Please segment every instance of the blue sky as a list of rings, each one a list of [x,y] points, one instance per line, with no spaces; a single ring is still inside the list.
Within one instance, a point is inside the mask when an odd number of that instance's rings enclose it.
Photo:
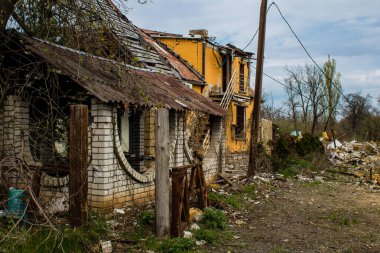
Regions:
[[[287,19],[315,60],[322,66],[328,55],[337,60],[337,69],[341,74],[344,93],[359,91],[364,95],[369,94],[374,97],[380,97],[380,0],[322,0],[316,1],[294,0],[278,0],[276,2]],[[190,29],[204,28],[209,30],[209,35],[216,37],[218,42],[225,44],[230,43],[243,48],[248,42],[258,27],[260,0],[210,0],[206,1],[198,0],[148,0],[146,4],[139,4],[137,0],[130,0],[124,3],[129,9],[127,16],[134,23],[143,28],[187,35]],[[284,68],[312,63],[307,56],[281,18],[276,9],[272,7],[268,14],[264,72],[282,81],[285,76]],[[275,104],[279,107],[285,99],[282,86],[264,76],[263,86],[264,92],[272,93]],[[247,50],[256,53],[257,47],[257,36]]]

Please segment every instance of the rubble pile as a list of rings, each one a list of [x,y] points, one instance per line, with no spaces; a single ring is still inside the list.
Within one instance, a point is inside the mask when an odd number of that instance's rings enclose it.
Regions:
[[[343,168],[345,172],[354,174],[355,176],[365,178],[368,180],[376,180],[380,185],[380,156],[379,145],[374,142],[368,142],[360,143],[355,141],[347,142],[339,142],[337,139],[335,142],[331,142],[326,144],[326,149],[328,158],[333,165],[339,168]]]

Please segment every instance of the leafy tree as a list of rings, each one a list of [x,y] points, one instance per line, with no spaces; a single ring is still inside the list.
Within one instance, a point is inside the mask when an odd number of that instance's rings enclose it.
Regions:
[[[327,107],[326,116],[326,120],[324,129],[326,130],[329,125],[333,129],[336,118],[337,110],[342,91],[342,88],[340,78],[341,76],[339,72],[336,72],[336,63],[335,59],[331,59],[329,55],[327,60],[324,65],[324,78],[326,93],[326,101]]]

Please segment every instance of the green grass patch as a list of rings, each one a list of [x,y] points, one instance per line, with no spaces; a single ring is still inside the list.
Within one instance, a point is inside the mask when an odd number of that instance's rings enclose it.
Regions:
[[[215,230],[205,229],[200,229],[196,231],[195,231],[194,235],[195,239],[199,240],[203,240],[210,244],[215,244],[220,238],[220,232]]]
[[[221,203],[226,204],[234,208],[238,209],[243,207],[242,201],[244,200],[244,195],[242,194],[234,194],[228,195],[222,194],[215,192],[210,192],[209,194],[209,198],[212,204],[213,203]]]
[[[106,240],[108,226],[104,219],[91,219],[88,224],[82,228],[73,228],[66,226],[60,228],[59,233],[49,228],[44,228],[30,229],[28,230],[20,228],[15,229],[0,245],[0,252],[17,252],[24,253],[37,252],[41,253],[48,252],[88,252],[90,251],[99,244],[100,240]],[[6,231],[0,231],[0,236],[3,240]]]
[[[289,159],[286,164],[286,167],[282,169],[278,170],[278,173],[283,174],[285,178],[292,178],[299,174],[301,174],[303,170],[307,169],[308,170],[314,170],[316,169],[314,164],[310,161],[306,159],[300,158],[292,158],[294,159]]]
[[[194,238],[197,240],[203,240],[209,244],[213,245],[217,245],[221,244],[226,241],[231,241],[233,238],[233,233],[230,231],[225,231],[202,228],[194,232]]]
[[[196,245],[194,241],[192,239],[184,238],[179,237],[179,238],[164,239],[159,247],[159,251],[165,253],[178,253],[189,252],[194,249]]]
[[[256,191],[257,191],[256,186],[252,184],[253,185],[245,185],[242,190],[243,192],[244,193],[248,195],[255,195]]]
[[[358,220],[355,218],[347,216],[343,214],[336,212],[332,212],[328,217],[328,219],[332,221],[334,223],[343,226],[349,226],[353,225],[358,224]]]

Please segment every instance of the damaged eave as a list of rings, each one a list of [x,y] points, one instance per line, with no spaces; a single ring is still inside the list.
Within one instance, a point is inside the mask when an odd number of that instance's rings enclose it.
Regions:
[[[163,107],[176,110],[186,110],[199,111],[214,115],[221,116],[225,115],[226,111],[208,99],[198,94],[190,88],[186,86],[179,80],[169,75],[149,70],[132,67],[122,63],[94,56],[86,53],[27,37],[23,36],[22,39],[27,42],[25,48],[59,70],[102,101],[108,103],[112,102],[117,103],[130,104],[138,106],[159,107]]]

